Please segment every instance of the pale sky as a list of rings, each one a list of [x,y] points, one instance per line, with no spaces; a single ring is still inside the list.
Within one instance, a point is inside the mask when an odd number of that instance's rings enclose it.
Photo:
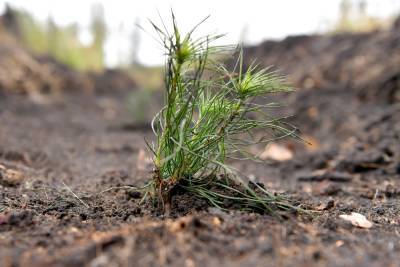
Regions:
[[[255,44],[267,39],[279,39],[288,35],[319,32],[326,30],[338,17],[340,0],[248,0],[244,1],[224,0],[142,0],[138,1],[118,0],[70,0],[66,1],[54,0],[0,0],[0,13],[4,10],[5,2],[29,11],[39,20],[45,22],[50,15],[58,24],[65,25],[76,21],[81,28],[80,38],[87,41],[90,39],[89,28],[91,6],[95,3],[100,3],[104,6],[106,20],[109,30],[109,36],[105,48],[107,65],[113,66],[119,63],[128,61],[135,22],[139,21],[145,28],[150,30],[147,19],[158,20],[158,10],[168,25],[169,19],[169,12],[172,7],[176,15],[178,22],[183,29],[189,29],[207,15],[211,15],[210,19],[202,25],[201,32],[206,33],[212,32],[227,33],[227,37],[223,40],[226,44],[237,43],[242,37],[247,44]],[[139,62],[149,65],[159,64],[163,62],[162,49],[143,31],[140,35],[139,56]],[[368,0],[368,14],[379,17],[388,17],[400,12],[400,0]]]

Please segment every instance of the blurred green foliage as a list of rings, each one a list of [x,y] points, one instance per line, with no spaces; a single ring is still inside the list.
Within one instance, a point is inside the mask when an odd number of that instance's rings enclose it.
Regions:
[[[391,25],[393,18],[376,18],[371,16],[367,14],[367,1],[363,0],[358,1],[350,0],[342,0],[340,5],[339,12],[339,18],[334,24],[331,31],[334,33],[343,32],[367,32],[383,28],[387,28]]]
[[[137,64],[133,65],[125,66],[124,68],[131,76],[138,86],[138,88],[150,90],[152,91],[162,89],[164,85],[164,78],[163,76],[164,72],[164,68],[161,66],[148,67]]]
[[[75,24],[63,27],[57,25],[52,18],[49,18],[46,24],[40,23],[31,15],[27,12],[13,9],[17,31],[17,35],[24,45],[36,53],[49,55],[53,57],[58,61],[80,71],[101,71],[104,67],[103,45],[106,39],[106,26],[103,13],[101,6],[97,6],[92,9],[92,20],[90,29],[93,40],[89,45],[82,44],[78,37],[79,27]]]

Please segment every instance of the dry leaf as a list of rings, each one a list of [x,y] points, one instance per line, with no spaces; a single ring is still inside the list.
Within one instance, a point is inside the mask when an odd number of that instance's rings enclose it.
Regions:
[[[284,161],[289,160],[293,158],[293,154],[292,151],[285,147],[277,144],[270,144],[265,147],[265,150],[258,156],[262,159],[265,160],[269,159],[279,161]]]
[[[321,144],[315,137],[308,135],[302,135],[302,140],[303,138],[306,142],[304,143],[306,150],[311,151],[315,151],[321,148]]]
[[[136,163],[136,166],[139,171],[145,171],[149,170],[151,165],[152,165],[152,161],[150,157],[149,158],[145,151],[146,150],[140,149],[138,155]]]
[[[320,112],[319,111],[317,107],[313,106],[311,107],[309,107],[307,111],[307,115],[312,119],[314,119],[318,117]]]
[[[373,223],[368,220],[364,215],[357,213],[353,212],[349,215],[345,215],[345,214],[338,216],[341,218],[352,223],[352,225],[362,228],[371,228],[373,225]]]
[[[344,241],[340,240],[339,240],[335,242],[335,246],[338,247],[342,247],[340,246],[344,245]]]
[[[214,217],[212,221],[213,224],[217,226],[220,226],[221,224],[222,223],[220,218],[216,217]]]

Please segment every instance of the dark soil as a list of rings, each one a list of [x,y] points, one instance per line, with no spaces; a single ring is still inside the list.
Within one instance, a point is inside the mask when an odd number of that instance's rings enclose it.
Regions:
[[[55,101],[51,96],[43,95],[46,100],[39,103],[24,95],[4,93],[0,98],[0,266],[283,266],[398,266],[400,259],[400,106],[397,98],[388,97],[385,88],[390,88],[390,95],[399,95],[398,76],[392,75],[390,79],[383,75],[371,80],[368,87],[348,87],[340,83],[318,88],[298,91],[290,96],[276,97],[286,101],[289,107],[281,110],[296,115],[291,121],[302,129],[304,138],[310,141],[313,146],[288,140],[282,143],[293,151],[294,159],[282,162],[272,162],[266,165],[248,162],[231,162],[236,166],[272,191],[283,192],[310,209],[317,211],[314,217],[286,213],[280,221],[273,216],[237,211],[224,212],[210,206],[203,200],[180,194],[173,196],[170,215],[156,215],[150,205],[139,205],[140,193],[120,187],[141,184],[149,177],[149,170],[143,164],[144,137],[151,139],[152,135],[148,128],[130,127],[134,115],[128,112],[125,100],[129,92],[125,90],[106,90],[89,94],[76,90],[65,92]],[[352,212],[362,213],[374,224],[370,229],[358,228],[338,217]]]
[[[290,36],[282,41],[266,41],[259,45],[246,48],[244,52],[247,56],[246,61],[248,65],[255,60],[268,67],[272,66],[288,75],[291,82],[300,88],[323,88],[340,85],[350,88],[368,86],[371,82],[390,76],[399,71],[398,67],[400,63],[400,26],[395,23],[390,30],[362,33],[345,33],[333,35]]]

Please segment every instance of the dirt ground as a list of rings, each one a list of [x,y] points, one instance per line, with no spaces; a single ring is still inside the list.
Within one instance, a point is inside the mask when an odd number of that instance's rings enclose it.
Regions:
[[[154,213],[149,206],[139,204],[140,195],[134,191],[113,188],[138,184],[148,178],[148,172],[143,164],[144,137],[151,139],[152,135],[149,128],[132,124],[132,115],[125,104],[129,90],[104,90],[88,94],[74,90],[54,99],[45,97],[38,101],[25,95],[0,92],[0,266],[240,266],[400,266],[400,120],[399,85],[400,75],[393,70],[388,77],[386,73],[359,87],[342,84],[322,83],[325,87],[316,87],[276,98],[288,105],[279,111],[296,115],[291,121],[302,130],[304,138],[313,144],[309,145],[288,140],[280,144],[293,152],[293,159],[267,164],[232,162],[240,170],[266,185],[270,190],[285,193],[311,210],[317,211],[314,216],[285,214],[282,220],[266,215],[236,211],[225,212],[211,207],[203,201],[183,195],[172,197],[172,213],[167,216]],[[368,229],[357,227],[339,217],[352,212],[363,214],[374,224]]]
[[[399,143],[400,125],[397,117],[400,112],[400,105],[377,106],[378,111],[365,107],[367,119],[359,114],[349,117],[344,106],[338,122],[334,116],[316,119],[315,126],[310,123],[310,133],[317,127],[315,138],[328,144],[311,151],[303,145],[297,145],[293,160],[266,166],[255,163],[239,164],[243,172],[252,174],[273,190],[284,191],[314,209],[320,210],[320,215],[313,217],[287,215],[283,222],[269,216],[236,211],[222,212],[203,203],[192,203],[181,197],[173,200],[173,212],[170,217],[156,216],[138,204],[138,194],[124,190],[100,191],[113,187],[135,184],[146,177],[146,172],[137,169],[138,152],[145,147],[144,136],[152,136],[147,129],[131,130],[129,114],[123,104],[124,94],[83,96],[67,95],[62,102],[39,105],[22,96],[9,96],[1,98],[0,121],[0,163],[4,168],[19,171],[22,177],[9,181],[3,179],[0,194],[0,250],[1,266],[221,266],[396,266],[400,258],[400,233],[399,186],[400,176]],[[375,224],[371,229],[361,229],[353,226],[337,216],[359,211]],[[343,99],[343,90],[323,90],[317,98]],[[333,131],[324,141],[325,127]],[[307,116],[303,112],[297,118],[299,122]],[[295,102],[305,96],[298,93]],[[325,170],[316,174],[314,170]]]

